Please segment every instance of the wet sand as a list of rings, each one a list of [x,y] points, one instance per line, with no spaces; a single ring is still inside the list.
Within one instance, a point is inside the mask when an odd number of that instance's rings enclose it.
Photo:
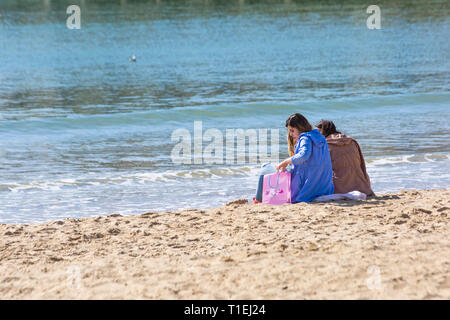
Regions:
[[[246,200],[237,200],[218,208],[206,210],[182,210],[162,213],[150,212],[133,216],[108,215],[81,219],[68,219],[33,225],[0,225],[0,299],[450,299],[450,188],[445,190],[403,191],[396,194],[380,195],[366,201],[339,200],[334,202],[272,206],[248,204]]]

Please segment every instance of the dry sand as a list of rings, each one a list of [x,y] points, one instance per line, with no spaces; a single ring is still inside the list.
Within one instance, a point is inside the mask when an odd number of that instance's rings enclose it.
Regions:
[[[450,231],[449,227],[450,189],[442,190],[412,191],[383,195],[363,202],[344,200],[324,203],[271,206],[247,204],[245,200],[232,202],[222,207],[208,210],[184,210],[162,213],[149,213],[133,216],[113,215],[79,219],[69,219],[34,225],[0,225],[0,299],[450,299]]]

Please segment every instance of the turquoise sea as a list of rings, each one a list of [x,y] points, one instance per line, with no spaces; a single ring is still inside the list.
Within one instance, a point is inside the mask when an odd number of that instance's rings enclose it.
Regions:
[[[357,139],[365,156],[374,192],[389,193],[405,189],[450,188],[450,6],[448,1],[380,1],[381,29],[367,29],[368,3],[361,1],[254,1],[0,0],[0,223],[31,223],[73,217],[87,217],[114,213],[135,214],[151,211],[217,207],[237,198],[252,199],[261,162],[174,163],[172,153],[177,143],[171,136],[180,129],[191,133],[192,153],[195,149],[194,121],[201,121],[203,135],[210,128],[226,136],[226,129],[265,130],[278,133],[279,159],[287,157],[285,121],[290,114],[300,111],[314,124],[323,118],[333,120],[341,131]],[[81,29],[67,29],[68,5],[79,5]],[[251,149],[249,145],[244,149],[231,148],[236,158],[245,155],[250,158]],[[204,138],[202,149],[210,144]],[[224,158],[228,148],[223,142]]]

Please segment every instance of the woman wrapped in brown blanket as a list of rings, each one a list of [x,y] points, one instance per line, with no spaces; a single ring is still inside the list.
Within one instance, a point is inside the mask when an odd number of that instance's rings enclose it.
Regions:
[[[334,193],[346,193],[357,190],[369,196],[373,196],[375,195],[371,188],[370,179],[367,173],[364,158],[359,145],[356,140],[337,131],[333,122],[329,120],[321,120],[316,126],[319,130],[326,138],[330,153],[333,170],[333,175]]]

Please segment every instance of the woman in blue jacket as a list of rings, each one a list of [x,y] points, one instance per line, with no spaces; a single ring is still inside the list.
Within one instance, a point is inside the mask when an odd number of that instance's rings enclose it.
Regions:
[[[328,146],[325,137],[316,129],[314,129],[305,117],[298,113],[294,113],[286,121],[286,126],[288,130],[288,144],[290,157],[279,164],[275,169],[284,171],[287,165],[292,164],[294,169],[291,172],[291,202],[309,202],[319,196],[333,194],[334,190],[332,165]]]

